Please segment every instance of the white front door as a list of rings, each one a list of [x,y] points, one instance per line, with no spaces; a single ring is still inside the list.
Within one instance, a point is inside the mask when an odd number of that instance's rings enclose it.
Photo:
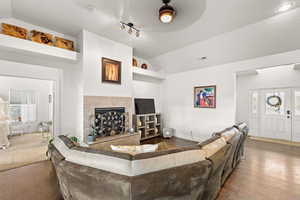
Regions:
[[[260,105],[259,136],[262,137],[287,140],[292,140],[292,118],[291,111],[292,97],[291,99],[292,93],[292,89],[269,89],[260,91]]]
[[[292,107],[293,109],[291,110],[292,114],[292,120],[293,118],[292,127],[292,140],[295,142],[300,142],[300,88],[294,88],[292,92]]]

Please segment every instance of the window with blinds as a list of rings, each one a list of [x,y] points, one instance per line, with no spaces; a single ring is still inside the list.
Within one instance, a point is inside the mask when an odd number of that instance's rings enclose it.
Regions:
[[[37,105],[37,96],[35,91],[30,91],[10,89],[9,92],[9,116],[11,121],[28,122],[36,121]]]

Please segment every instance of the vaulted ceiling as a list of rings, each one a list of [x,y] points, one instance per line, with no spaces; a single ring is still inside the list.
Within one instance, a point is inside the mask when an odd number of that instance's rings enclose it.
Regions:
[[[259,27],[268,32],[267,30],[263,29],[266,24],[258,26],[253,26],[254,24],[265,23],[269,24],[264,21],[279,14],[276,11],[283,0],[228,0],[224,1],[216,0],[172,0],[172,4],[176,9],[178,14],[175,19],[174,24],[161,26],[158,21],[158,10],[162,4],[160,0],[53,0],[49,1],[31,0],[5,0],[6,2],[11,1],[11,5],[6,5],[12,16],[21,20],[73,36],[77,36],[81,29],[85,29],[111,39],[128,45],[134,47],[134,55],[156,61],[160,58],[163,60],[165,55],[172,55],[173,52],[181,52],[173,54],[179,57],[183,49],[195,44],[206,44],[200,48],[195,48],[199,51],[197,55],[193,55],[193,59],[205,56],[209,57],[212,52],[205,52],[205,47],[210,47],[209,41],[214,41],[211,46],[216,45],[214,39],[223,35],[234,37],[231,33],[244,29],[248,26],[255,28]],[[127,22],[133,22],[142,30],[141,37],[137,38],[121,30],[119,24],[121,20]],[[234,56],[224,59],[216,58],[210,63],[215,64],[236,59],[247,58],[244,54],[242,57]],[[261,47],[254,56],[262,56],[270,53],[269,48]],[[255,34],[255,30],[249,31],[245,30],[244,34],[248,35]],[[300,0],[293,0],[295,3],[295,8],[300,5]],[[286,23],[296,23],[299,18],[295,21],[287,20]],[[182,60],[189,60],[189,56],[185,56]],[[228,46],[228,51],[241,49],[231,49]],[[295,49],[295,45],[289,49]],[[170,65],[174,63],[166,63],[166,65]],[[261,38],[259,40],[253,42],[260,42]],[[271,29],[276,31],[276,28]]]

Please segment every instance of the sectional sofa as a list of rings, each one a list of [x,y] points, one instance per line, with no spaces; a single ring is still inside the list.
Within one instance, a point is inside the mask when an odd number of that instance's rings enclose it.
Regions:
[[[133,155],[125,153],[81,147],[77,146],[65,136],[61,136],[55,139],[53,144],[49,145],[49,150],[52,162],[56,170],[62,194],[65,200],[94,200],[98,199],[105,200],[212,200],[216,199],[221,187],[238,164],[244,152],[244,143],[247,136],[247,126],[243,123],[229,128],[215,134],[208,140],[193,146],[148,153],[144,153]]]

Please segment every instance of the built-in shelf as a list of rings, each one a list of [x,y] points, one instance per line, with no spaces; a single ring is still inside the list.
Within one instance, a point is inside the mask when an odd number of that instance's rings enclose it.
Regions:
[[[165,78],[164,74],[159,72],[148,70],[143,69],[135,67],[131,67],[133,68],[133,77],[134,81],[136,79],[140,80],[142,78],[148,78],[160,80],[164,80]]]
[[[78,58],[79,53],[75,51],[72,51],[56,47],[38,43],[28,40],[18,38],[2,34],[0,34],[0,51],[2,51],[13,52],[31,56],[36,57],[56,59],[60,61],[72,62],[76,62]]]
[[[157,113],[158,114],[149,114],[133,115],[133,127],[136,129],[134,130],[140,134],[141,134],[141,140],[144,140],[160,136],[161,134],[162,127],[160,126],[161,124],[161,114]]]

